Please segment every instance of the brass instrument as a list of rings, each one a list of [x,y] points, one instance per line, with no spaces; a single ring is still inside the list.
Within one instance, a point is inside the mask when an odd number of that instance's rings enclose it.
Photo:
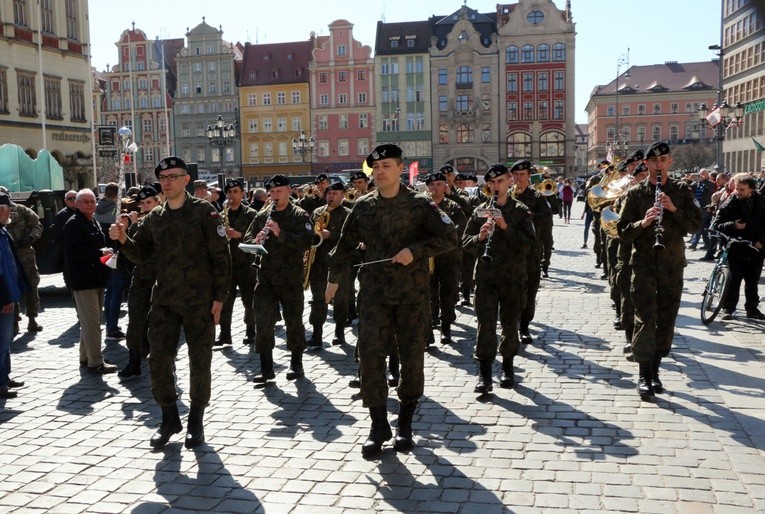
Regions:
[[[591,209],[595,212],[599,213],[604,208],[612,203],[615,199],[615,197],[608,197],[606,190],[609,186],[610,183],[620,179],[620,173],[617,171],[613,171],[606,175],[599,183],[592,187],[590,189],[587,194],[587,201]]]
[[[272,213],[275,207],[275,203],[271,203],[268,207],[268,214],[264,224],[264,228],[262,230],[265,236],[263,240],[260,244],[264,245],[267,240],[271,230],[267,226],[268,222],[272,220]],[[260,254],[256,254],[253,260],[252,267],[258,269],[260,268],[261,261],[262,257]]]
[[[361,193],[357,190],[356,189],[351,187],[352,188],[347,189],[345,193],[345,200],[349,202],[353,202],[361,196]]]
[[[493,258],[489,253],[490,251],[492,239],[496,225],[496,222],[493,216],[490,219],[492,223],[492,228],[487,238],[483,254],[480,259],[484,262],[491,262]],[[492,197],[489,205],[489,209],[495,209],[498,198],[498,192],[495,192]]]
[[[322,244],[324,240],[320,233],[328,226],[330,219],[330,211],[325,210],[319,214],[314,224],[313,231],[316,237],[317,243],[311,245],[311,247],[304,255],[304,269],[303,284],[304,290],[307,290],[310,284],[310,274],[313,263],[314,263],[317,249]]]
[[[534,185],[535,189],[536,189],[544,196],[551,196],[557,194],[557,188],[555,182],[549,178],[535,184]]]
[[[664,229],[662,224],[663,218],[664,206],[660,199],[660,195],[662,194],[661,181],[661,176],[657,177],[654,207],[658,207],[660,211],[655,220],[655,241],[653,247],[656,250],[663,250],[665,246],[662,241]]]
[[[606,232],[607,236],[613,239],[618,239],[618,234],[617,223],[619,219],[619,214],[614,211],[612,205],[607,205],[601,212],[601,217],[600,224],[602,229]]]

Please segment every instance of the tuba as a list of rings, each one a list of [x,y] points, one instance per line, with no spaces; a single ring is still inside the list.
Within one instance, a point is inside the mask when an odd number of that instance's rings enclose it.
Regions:
[[[618,239],[617,223],[619,219],[619,214],[614,211],[612,205],[607,205],[601,212],[601,228],[606,232],[607,236],[613,239]]]
[[[620,179],[620,174],[618,171],[614,170],[603,177],[601,181],[590,189],[587,194],[587,201],[590,207],[594,212],[599,213],[607,206],[611,204],[615,201],[615,197],[610,197],[606,194],[610,183]]]
[[[307,290],[310,284],[310,274],[313,263],[315,259],[317,248],[322,244],[324,239],[321,236],[321,232],[328,226],[330,219],[330,212],[325,210],[318,215],[313,227],[316,243],[312,244],[310,249],[304,254],[304,267],[303,284],[304,290]]]

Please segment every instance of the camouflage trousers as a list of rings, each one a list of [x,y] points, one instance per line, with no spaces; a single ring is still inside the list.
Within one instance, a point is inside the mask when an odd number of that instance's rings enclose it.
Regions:
[[[433,319],[440,318],[442,324],[453,324],[456,319],[455,307],[459,298],[458,282],[460,271],[460,260],[452,260],[444,262],[436,260],[434,270],[430,277],[430,292],[431,312]]]
[[[631,293],[634,310],[634,332],[632,342],[632,349],[636,362],[649,362],[657,352],[662,358],[667,356],[671,349],[676,319],[680,304],[683,284],[683,266],[678,266],[657,268],[633,265],[631,285]]]
[[[182,310],[154,303],[151,308],[149,316],[149,329],[151,384],[154,399],[162,407],[174,405],[178,398],[175,377],[175,364],[181,327],[183,327],[188,350],[190,371],[190,383],[189,394],[191,402],[196,405],[205,406],[209,403],[211,391],[211,372],[212,346],[215,335],[215,328],[209,305],[186,305]]]
[[[618,306],[617,309],[620,309],[621,302],[622,290],[617,280],[617,268],[619,244],[619,240],[608,237],[605,239],[606,243],[606,249],[608,281],[610,288],[610,299]]]
[[[154,285],[154,280],[137,277],[133,277],[129,290],[128,303],[128,322],[126,334],[126,346],[131,350],[142,352],[144,339],[147,337],[148,325],[148,317],[151,307],[152,290]]]
[[[34,318],[39,315],[40,307],[40,300],[38,292],[38,288],[40,281],[40,275],[36,263],[35,252],[32,247],[15,249],[28,282],[29,290],[23,293],[23,298],[27,317]]]
[[[232,267],[232,271],[228,297],[224,303],[221,314],[221,331],[227,330],[231,331],[233,311],[236,298],[236,290],[238,286],[241,299],[244,309],[244,322],[246,326],[255,326],[255,320],[253,304],[254,298],[254,292],[256,284],[256,271],[249,263],[245,266]]]
[[[314,264],[311,271],[310,286],[312,297],[310,305],[309,323],[314,327],[323,325],[327,318],[328,310],[328,305],[325,300],[328,273],[328,269],[326,265],[318,265]],[[336,330],[342,332],[348,319],[349,313],[349,303],[348,299],[349,291],[349,273],[345,272],[339,280],[337,292],[333,301],[333,320],[336,326]]]
[[[461,262],[461,293],[463,298],[467,298],[473,291],[474,284],[473,277],[477,256],[469,252],[463,252]]]
[[[474,304],[477,321],[477,336],[474,357],[478,360],[494,361],[497,354],[497,339],[496,328],[498,316],[501,326],[501,332],[499,348],[500,355],[504,358],[514,357],[519,352],[520,342],[517,328],[524,305],[528,300],[525,277],[513,277],[512,279],[498,280],[477,279]]]
[[[620,321],[624,330],[629,334],[634,331],[634,309],[630,289],[630,283],[632,270],[630,264],[625,264],[620,262],[617,266],[617,274],[616,281],[621,292],[620,299],[621,303],[620,316]]]
[[[361,393],[364,406],[369,408],[384,407],[387,401],[389,387],[386,378],[386,360],[394,345],[397,349],[401,368],[399,385],[397,389],[398,398],[402,404],[415,402],[422,396],[424,389],[424,357],[427,335],[430,330],[430,306],[427,300],[416,303],[393,305],[381,303],[378,298],[359,296],[359,334],[357,346],[360,365],[361,381]]]
[[[527,327],[530,322],[534,320],[536,304],[536,298],[541,279],[540,256],[539,248],[533,248],[527,257],[527,264],[524,292],[525,300],[519,309],[520,311],[520,323],[522,327]]]
[[[594,239],[593,248],[593,252],[596,256],[596,261],[598,264],[602,262],[601,255],[602,257],[602,245],[601,236],[602,232],[600,226],[600,213],[593,213],[593,218],[591,226]]]
[[[552,229],[552,225],[546,229],[541,231],[538,235],[540,239],[542,248],[541,259],[541,263],[540,263],[543,268],[547,269],[551,261],[551,256],[554,243]]]
[[[272,351],[275,346],[275,325],[278,319],[280,304],[282,309],[287,335],[287,349],[291,352],[297,351],[301,352],[305,350],[306,345],[305,336],[305,328],[302,320],[304,304],[304,294],[302,282],[302,274],[293,274],[289,276],[280,275],[273,277],[259,277],[254,292],[254,302],[256,333],[255,345],[257,353],[266,353]]]

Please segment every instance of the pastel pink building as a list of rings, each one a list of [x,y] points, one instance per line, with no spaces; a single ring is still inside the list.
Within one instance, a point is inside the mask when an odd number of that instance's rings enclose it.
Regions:
[[[316,141],[315,158],[312,164],[312,173],[327,171],[337,173],[344,170],[361,168],[364,159],[375,145],[374,137],[375,85],[374,61],[371,47],[353,39],[353,24],[345,20],[336,20],[329,25],[329,35],[316,37],[309,68],[310,86],[311,128]]]

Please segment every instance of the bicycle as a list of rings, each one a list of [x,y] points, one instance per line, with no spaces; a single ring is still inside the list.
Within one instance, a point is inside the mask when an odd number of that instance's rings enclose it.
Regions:
[[[719,255],[702,294],[701,311],[701,320],[703,324],[708,325],[716,318],[722,308],[729,293],[730,281],[730,269],[728,261],[728,255],[731,245],[736,244],[744,244],[756,250],[750,241],[731,237],[724,234],[718,231],[709,230],[710,235],[715,235],[725,240],[725,245]]]

